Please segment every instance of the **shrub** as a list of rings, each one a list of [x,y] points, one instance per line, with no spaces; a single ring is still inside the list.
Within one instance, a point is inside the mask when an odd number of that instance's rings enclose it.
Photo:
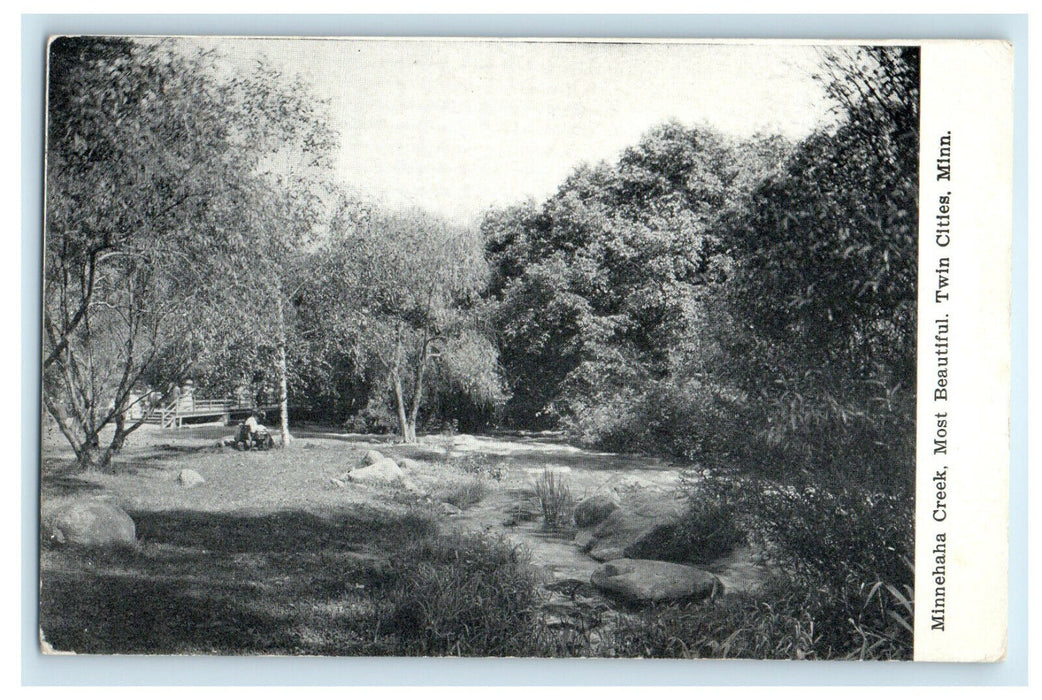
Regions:
[[[618,655],[664,658],[743,658],[766,659],[817,659],[815,644],[815,623],[811,615],[802,605],[801,597],[782,578],[769,583],[764,595],[732,594],[715,600],[696,603],[660,605],[647,608],[635,617],[622,618],[615,632],[614,647]]]
[[[546,529],[551,530],[558,530],[565,526],[571,518],[574,501],[570,491],[564,479],[549,468],[544,468],[541,476],[536,483],[536,490],[543,516]]]
[[[716,476],[705,476],[693,485],[686,512],[679,521],[658,527],[628,547],[625,552],[628,557],[657,559],[682,563],[708,564],[730,553],[746,542],[746,534],[740,523],[740,494],[733,481]]]
[[[471,477],[464,480],[453,483],[442,493],[441,500],[463,510],[481,501],[487,493],[487,486],[485,480],[475,477]]]
[[[526,551],[500,538],[482,534],[468,534],[442,538],[425,538],[405,549],[398,558],[401,567],[394,583],[381,596],[379,625],[396,636],[395,653],[403,655],[430,655],[519,656],[540,654],[543,637],[540,631],[538,586]]]
[[[879,599],[880,606],[869,615],[859,610],[857,619],[843,620],[842,616],[867,601],[871,608],[881,592],[892,595],[884,585],[867,587],[863,592],[870,594],[858,600],[835,599],[833,592],[811,587],[786,574],[775,574],[757,595],[739,593],[706,602],[655,606],[642,610],[638,616],[622,618],[614,631],[613,648],[618,655],[677,658],[828,659],[910,659],[911,653],[910,618],[897,622],[892,618],[882,631],[871,618],[890,604]],[[905,636],[897,635],[898,629],[906,632]]]
[[[910,658],[912,639],[911,627],[914,573],[911,561],[914,539],[914,511],[911,497],[864,492],[859,489],[816,483],[802,483],[762,488],[754,491],[756,512],[774,556],[787,565],[797,586],[821,593],[811,601],[822,633],[821,647],[833,656],[858,656],[865,654],[875,658]]]
[[[582,442],[601,449],[624,452],[644,452],[665,455],[688,462],[722,464],[750,458],[751,415],[739,392],[695,379],[669,378],[658,382],[649,382],[643,392],[623,391],[603,404],[586,406],[578,417],[566,421],[566,427]]]
[[[451,464],[465,474],[496,481],[501,481],[504,472],[498,459],[489,455],[470,453],[455,459],[451,460]]]

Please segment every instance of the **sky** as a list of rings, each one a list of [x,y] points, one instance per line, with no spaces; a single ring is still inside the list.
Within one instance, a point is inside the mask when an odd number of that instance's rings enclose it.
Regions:
[[[811,79],[818,53],[811,46],[744,44],[428,40],[220,39],[207,41],[234,62],[246,65],[263,56],[288,76],[298,74],[330,103],[331,124],[341,136],[336,178],[353,191],[393,206],[418,206],[461,224],[475,220],[486,208],[548,197],[580,162],[614,161],[652,127],[671,119],[690,126],[705,124],[740,138],[762,131],[799,139],[829,119],[821,87]]]

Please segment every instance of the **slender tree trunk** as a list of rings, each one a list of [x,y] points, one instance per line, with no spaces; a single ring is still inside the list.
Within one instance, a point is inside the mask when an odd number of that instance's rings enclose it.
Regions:
[[[407,416],[400,378],[396,374],[392,380],[392,384],[395,395],[397,414],[402,438],[403,442],[409,443],[415,441],[414,430],[410,430],[409,422]]]
[[[280,427],[283,447],[289,445],[293,439],[289,429],[288,402],[288,388],[286,354],[286,327],[281,297],[278,301],[279,327],[279,333],[277,359],[277,370],[279,381]]]
[[[402,350],[402,333],[401,322],[396,325],[395,342],[395,350],[389,376],[395,396],[396,407],[402,440],[406,443],[415,442],[415,427],[410,425],[406,411],[404,396],[401,380]]]
[[[414,393],[408,423],[411,434],[410,442],[416,442],[416,428],[423,388],[423,380],[426,361],[424,352],[421,357],[420,364],[418,368],[414,388]]]

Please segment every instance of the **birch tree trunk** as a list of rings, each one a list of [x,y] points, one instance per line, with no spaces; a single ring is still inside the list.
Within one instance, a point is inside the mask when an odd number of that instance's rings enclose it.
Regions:
[[[393,389],[395,394],[396,403],[396,407],[402,440],[406,443],[415,442],[414,430],[410,430],[410,425],[407,417],[402,387],[400,378],[396,373],[392,380]]]
[[[288,389],[286,355],[286,331],[282,300],[280,297],[278,303],[278,330],[279,334],[276,363],[279,385],[280,427],[283,447],[289,445],[293,439],[289,429],[288,402]]]

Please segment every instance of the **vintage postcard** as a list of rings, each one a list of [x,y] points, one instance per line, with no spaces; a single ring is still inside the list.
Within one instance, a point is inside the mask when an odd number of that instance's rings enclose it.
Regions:
[[[376,656],[622,657],[994,661],[1005,657],[1007,615],[1013,48],[1004,42],[546,40],[56,36],[48,48],[41,372],[40,639],[45,653]]]

